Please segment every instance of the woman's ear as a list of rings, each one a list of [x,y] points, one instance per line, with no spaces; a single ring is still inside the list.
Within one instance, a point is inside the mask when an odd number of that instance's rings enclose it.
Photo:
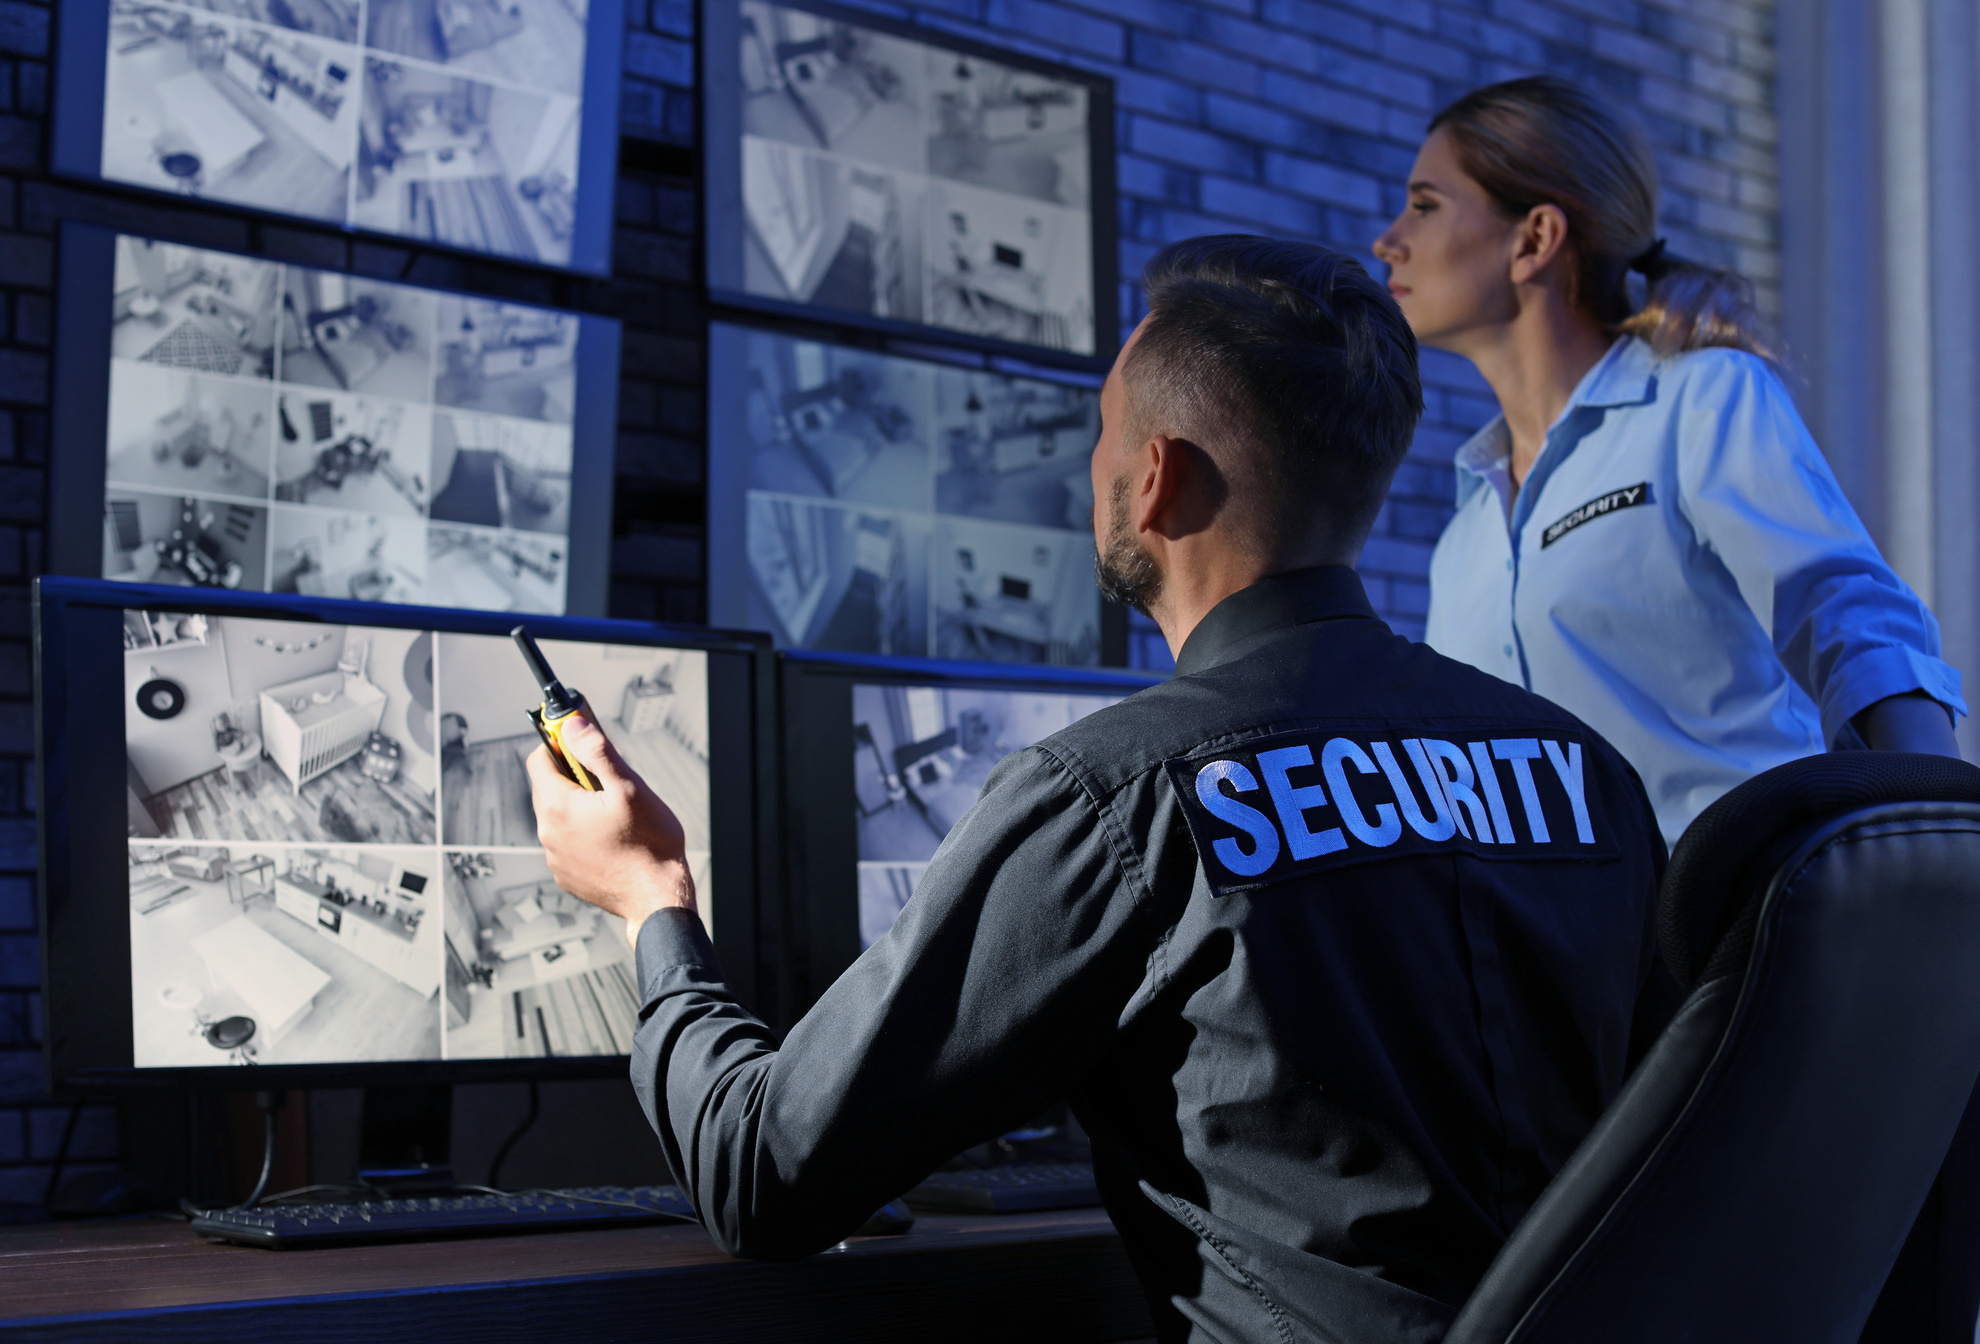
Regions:
[[[1564,213],[1557,205],[1543,204],[1532,208],[1515,228],[1510,279],[1516,284],[1533,284],[1565,252],[1568,235],[1568,223]]]

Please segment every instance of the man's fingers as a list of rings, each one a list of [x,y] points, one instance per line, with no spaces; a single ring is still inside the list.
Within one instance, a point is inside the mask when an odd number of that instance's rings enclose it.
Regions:
[[[563,727],[560,739],[572,757],[600,780],[621,780],[634,777],[634,772],[625,763],[604,733],[585,712],[579,712]]]

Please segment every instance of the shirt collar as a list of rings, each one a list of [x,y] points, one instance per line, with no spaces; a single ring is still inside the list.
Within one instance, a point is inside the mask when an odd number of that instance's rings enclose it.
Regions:
[[[1270,575],[1223,599],[1205,615],[1188,637],[1176,661],[1176,675],[1183,676],[1209,670],[1235,658],[1252,638],[1299,624],[1346,617],[1379,619],[1368,599],[1358,574],[1352,567],[1335,565],[1309,568]]]
[[[1563,422],[1580,407],[1601,408],[1641,404],[1655,399],[1655,376],[1659,358],[1649,344],[1638,337],[1624,337],[1614,342],[1607,353],[1581,379],[1555,424]],[[1454,459],[1457,477],[1457,505],[1462,508],[1475,492],[1491,482],[1495,473],[1506,473],[1512,443],[1502,414],[1480,429],[1457,450]]]

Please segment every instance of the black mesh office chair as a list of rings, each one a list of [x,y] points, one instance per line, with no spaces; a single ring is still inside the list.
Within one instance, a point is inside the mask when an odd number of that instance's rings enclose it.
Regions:
[[[1659,936],[1666,963],[1687,993],[1675,1017],[1606,1112],[1512,1236],[1445,1338],[1456,1344],[1855,1344],[1947,1154],[1980,1072],[1980,770],[1953,759],[1857,751],[1810,758],[1759,775],[1705,811],[1678,843],[1661,895]]]

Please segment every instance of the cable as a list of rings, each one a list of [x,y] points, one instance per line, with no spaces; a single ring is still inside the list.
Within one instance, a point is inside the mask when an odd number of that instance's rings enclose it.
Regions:
[[[253,1189],[244,1201],[235,1207],[241,1209],[250,1209],[256,1206],[267,1189],[273,1169],[276,1148],[277,1126],[276,1114],[286,1103],[286,1093],[279,1091],[257,1091],[256,1103],[263,1110],[265,1123],[263,1160],[259,1177]]]
[[[52,1202],[62,1173],[66,1164],[79,1118],[86,1100],[79,1097],[73,1104],[67,1119],[45,1190],[42,1202],[45,1211]]]
[[[500,1188],[499,1175],[506,1159],[516,1144],[530,1129],[539,1117],[539,1090],[537,1081],[531,1081],[528,1085],[528,1110],[522,1122],[501,1144],[490,1164],[487,1182],[487,1187]]]

